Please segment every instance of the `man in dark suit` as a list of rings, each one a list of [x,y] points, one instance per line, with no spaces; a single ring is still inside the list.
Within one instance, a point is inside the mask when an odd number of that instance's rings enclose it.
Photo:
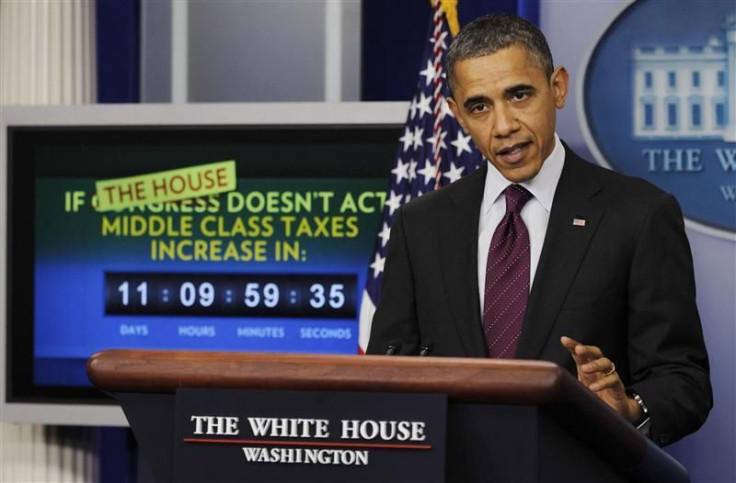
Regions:
[[[692,259],[677,200],[643,180],[623,176],[583,161],[561,142],[555,133],[556,109],[563,108],[568,90],[568,74],[563,66],[555,68],[544,36],[532,25],[516,16],[492,15],[475,20],[463,29],[448,51],[446,66],[452,97],[449,101],[452,112],[490,163],[469,176],[407,204],[399,210],[392,227],[380,302],[373,320],[368,353],[383,354],[391,347],[401,354],[412,355],[424,350],[438,356],[497,357],[549,360],[566,368],[610,407],[664,446],[701,427],[712,405],[708,360],[695,299]],[[525,194],[518,206],[513,191]]]

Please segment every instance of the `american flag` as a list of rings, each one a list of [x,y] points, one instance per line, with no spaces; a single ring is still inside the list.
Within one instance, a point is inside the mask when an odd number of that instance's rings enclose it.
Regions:
[[[443,63],[447,49],[452,39],[446,18],[438,0],[434,7],[434,14],[431,22],[415,95],[412,100],[398,148],[390,180],[390,188],[383,212],[374,254],[369,268],[361,305],[359,347],[360,352],[364,353],[368,344],[372,319],[380,297],[380,290],[390,232],[395,213],[399,207],[429,191],[448,185],[481,166],[483,159],[468,135],[463,132],[450,110],[446,100],[449,95]]]

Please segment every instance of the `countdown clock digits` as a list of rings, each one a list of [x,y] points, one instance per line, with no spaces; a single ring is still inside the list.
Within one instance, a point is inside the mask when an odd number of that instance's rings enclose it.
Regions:
[[[336,318],[356,318],[357,276],[349,274],[302,274],[296,275],[268,274],[153,273],[109,272],[105,274],[105,314],[110,315],[183,315],[261,317]]]
[[[268,308],[275,308],[279,301],[279,287],[274,283],[266,283],[261,290],[260,284],[253,282],[246,284],[245,290],[244,301],[245,305],[251,308],[256,308],[263,301],[264,306]]]
[[[199,303],[202,307],[208,307],[213,304],[215,297],[215,289],[211,282],[204,282],[198,285],[198,286],[191,282],[184,282],[181,286],[179,292],[179,302],[185,307],[192,307],[195,303]]]
[[[329,294],[328,298],[326,298],[324,285],[315,282],[310,288],[310,292],[312,296],[309,301],[311,306],[318,309],[324,307],[326,300],[332,308],[337,309],[341,308],[345,303],[344,286],[343,284],[334,284],[330,285]]]

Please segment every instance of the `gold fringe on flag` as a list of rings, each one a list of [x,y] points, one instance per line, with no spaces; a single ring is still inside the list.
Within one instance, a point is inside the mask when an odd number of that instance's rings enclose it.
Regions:
[[[438,1],[444,13],[451,33],[453,37],[456,36],[460,29],[457,11],[457,6],[458,0],[430,0],[430,4],[434,7]]]

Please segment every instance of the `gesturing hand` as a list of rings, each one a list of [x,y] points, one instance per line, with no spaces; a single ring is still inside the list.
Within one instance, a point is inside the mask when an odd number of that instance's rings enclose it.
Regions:
[[[610,407],[630,422],[635,423],[642,418],[642,410],[638,403],[628,395],[612,361],[605,357],[601,350],[597,346],[584,345],[573,339],[563,336],[560,341],[573,358],[577,367],[578,380]]]

